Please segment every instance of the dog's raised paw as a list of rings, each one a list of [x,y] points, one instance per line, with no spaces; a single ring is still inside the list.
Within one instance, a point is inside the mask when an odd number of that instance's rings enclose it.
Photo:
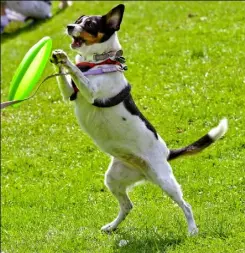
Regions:
[[[50,62],[57,65],[58,64],[62,64],[66,63],[68,58],[66,54],[63,50],[57,49],[59,50],[54,50],[52,53],[50,60]]]

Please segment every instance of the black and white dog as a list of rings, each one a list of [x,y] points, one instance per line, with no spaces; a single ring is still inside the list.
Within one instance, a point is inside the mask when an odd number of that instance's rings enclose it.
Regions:
[[[58,77],[59,86],[64,99],[69,99],[73,101],[77,118],[81,127],[94,141],[102,150],[111,156],[111,162],[105,176],[105,183],[120,204],[120,210],[118,216],[110,223],[102,227],[102,231],[112,231],[123,221],[132,208],[132,204],[127,194],[127,189],[142,180],[148,180],[160,186],[180,207],[183,211],[187,220],[189,233],[194,234],[198,232],[191,207],[183,198],[181,189],[173,174],[169,161],[181,155],[193,154],[202,150],[223,136],[227,130],[227,120],[223,119],[218,126],[210,130],[209,133],[190,145],[176,150],[170,150],[151,124],[137,108],[130,93],[130,86],[123,73],[125,68],[121,47],[117,35],[124,14],[124,5],[120,4],[111,10],[108,14],[101,16],[90,16],[84,15],[77,19],[74,24],[67,25],[67,34],[74,39],[70,47],[78,52],[75,66],[70,60],[64,51],[60,50],[53,51],[51,60],[58,68],[61,74],[69,72],[69,77],[64,75]]]

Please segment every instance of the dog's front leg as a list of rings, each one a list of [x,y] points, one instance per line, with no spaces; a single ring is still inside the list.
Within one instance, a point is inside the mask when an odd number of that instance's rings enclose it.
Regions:
[[[69,99],[74,92],[74,90],[72,86],[71,79],[70,75],[61,75],[56,77],[58,84],[60,90],[64,100],[66,101],[69,100]],[[60,74],[66,74],[67,72],[67,71],[64,66],[60,65],[58,67],[57,65]]]
[[[68,75],[61,75],[56,77],[58,84],[59,88],[64,99],[64,100],[68,100],[73,93],[74,91],[73,86],[72,88],[71,77]],[[50,60],[55,66],[56,70],[57,68],[60,74],[66,74],[67,72],[66,68],[63,65],[61,59],[57,60],[59,59],[54,55],[53,54]]]
[[[72,63],[64,51],[60,50],[54,50],[52,54],[51,62],[55,64],[61,68],[63,68],[67,69],[73,81],[74,81],[82,95],[86,98],[89,103],[93,103],[94,101],[95,88],[94,86],[90,84],[89,79],[85,77],[81,71]]]

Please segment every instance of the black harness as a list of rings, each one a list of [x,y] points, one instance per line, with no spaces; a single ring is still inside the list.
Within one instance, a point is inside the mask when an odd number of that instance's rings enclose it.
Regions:
[[[128,84],[123,90],[113,97],[109,98],[104,101],[103,101],[99,99],[95,99],[94,103],[93,104],[94,106],[99,107],[105,108],[115,106],[119,104],[125,100],[130,94],[131,86]]]

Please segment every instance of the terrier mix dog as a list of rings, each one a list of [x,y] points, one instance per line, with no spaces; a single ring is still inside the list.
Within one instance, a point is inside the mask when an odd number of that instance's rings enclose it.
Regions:
[[[81,127],[94,141],[102,150],[111,156],[111,162],[105,176],[105,184],[117,199],[120,206],[119,214],[112,222],[102,227],[102,231],[113,231],[124,220],[132,208],[132,204],[127,194],[127,189],[142,180],[147,180],[156,184],[172,198],[182,209],[187,220],[189,233],[194,234],[198,232],[191,207],[183,198],[181,189],[173,174],[169,161],[179,156],[197,153],[210,145],[224,135],[227,130],[227,120],[223,119],[218,126],[212,129],[204,136],[195,142],[183,148],[170,151],[153,126],[143,115],[136,106],[130,92],[130,86],[124,75],[125,65],[121,47],[117,35],[124,14],[124,5],[120,4],[104,16],[90,16],[84,15],[77,19],[74,24],[67,25],[67,33],[73,40],[70,48],[78,52],[75,66],[62,50],[54,50],[50,61],[55,64],[61,73],[69,73],[69,77],[64,75],[57,78],[63,98],[72,100],[75,106],[75,113]]]

